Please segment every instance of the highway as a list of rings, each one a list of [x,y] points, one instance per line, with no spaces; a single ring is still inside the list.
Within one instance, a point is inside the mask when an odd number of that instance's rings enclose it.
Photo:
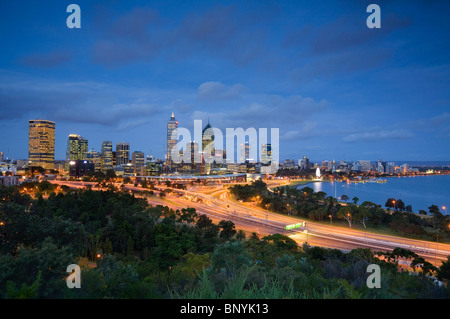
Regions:
[[[339,249],[345,251],[349,251],[355,248],[368,248],[374,251],[390,251],[396,247],[404,248],[413,251],[431,263],[439,266],[450,254],[450,245],[446,244],[371,233],[338,226],[328,225],[306,221],[306,226],[293,230],[285,230],[286,225],[296,224],[305,221],[298,218],[274,213],[257,206],[253,203],[241,203],[230,198],[227,189],[223,184],[212,186],[190,186],[186,190],[174,189],[163,198],[156,195],[147,198],[150,205],[162,205],[177,209],[191,207],[195,208],[198,214],[205,214],[215,222],[222,220],[229,220],[235,223],[237,229],[241,229],[249,233],[255,232],[261,236],[277,233],[285,234],[296,241],[301,246],[305,241],[312,246],[316,246]],[[50,182],[75,188],[83,188],[90,184],[94,190],[96,183],[52,180]],[[147,189],[130,185],[125,185],[125,189],[131,191],[142,191]],[[161,190],[168,188],[160,185],[156,187]],[[122,184],[115,184],[116,188]],[[280,180],[280,184],[286,182]]]

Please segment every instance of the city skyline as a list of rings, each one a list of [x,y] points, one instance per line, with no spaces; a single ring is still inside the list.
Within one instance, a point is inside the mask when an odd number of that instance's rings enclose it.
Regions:
[[[379,1],[382,12],[382,27],[376,31],[365,26],[367,2],[279,3],[236,2],[216,3],[198,1],[187,4],[176,2],[146,4],[142,1],[119,3],[78,1],[82,12],[82,29],[70,30],[65,25],[67,4],[27,4],[27,13],[23,11],[20,3],[1,3],[1,33],[6,49],[0,53],[1,109],[0,152],[12,159],[27,159],[27,120],[43,118],[57,123],[55,138],[55,159],[65,159],[68,134],[79,134],[89,140],[89,148],[99,151],[104,140],[130,143],[130,151],[140,151],[164,159],[168,114],[174,111],[181,126],[192,130],[194,119],[210,120],[221,130],[227,127],[280,127],[280,159],[297,159],[306,156],[313,160],[418,160],[445,161],[450,159],[450,103],[448,50],[450,45],[446,35],[450,22],[444,17],[450,5],[444,1],[407,3]]]

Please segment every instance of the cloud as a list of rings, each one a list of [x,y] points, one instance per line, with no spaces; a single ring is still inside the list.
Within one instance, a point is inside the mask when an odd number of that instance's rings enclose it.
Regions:
[[[63,64],[72,60],[72,53],[64,51],[51,51],[53,52],[41,53],[36,53],[26,56],[19,61],[24,65],[29,67],[44,68],[48,68],[57,67]]]
[[[312,44],[312,50],[314,54],[321,54],[350,49],[351,50],[357,47],[366,46],[377,46],[376,42],[380,42],[384,37],[397,30],[412,24],[411,20],[406,18],[400,17],[391,13],[383,16],[382,23],[382,28],[375,31],[366,27],[365,19],[361,19],[361,15],[354,16],[348,15],[344,15],[333,21],[322,26],[316,30],[316,35]]]
[[[198,99],[201,100],[211,102],[223,100],[236,100],[240,99],[242,94],[249,90],[246,87],[240,84],[235,84],[231,86],[227,86],[219,82],[204,82],[199,86],[198,91]]]
[[[165,93],[156,92],[152,93],[147,90],[124,87],[95,82],[69,82],[46,80],[18,74],[13,75],[0,72],[0,79],[4,84],[0,90],[0,105],[8,106],[9,111],[2,116],[1,120],[21,119],[29,117],[44,116],[53,120],[70,122],[95,124],[114,127],[118,129],[141,125],[142,118],[149,118],[162,112],[164,108],[160,102],[154,102]]]
[[[410,131],[402,129],[397,130],[385,130],[369,132],[355,133],[348,135],[343,138],[343,142],[351,143],[358,142],[369,142],[373,141],[386,140],[386,139],[390,140],[395,139],[395,140],[402,139],[408,139],[414,137],[414,134]]]
[[[140,60],[153,58],[160,52],[162,44],[160,37],[161,33],[158,28],[160,25],[159,15],[155,10],[139,7],[137,7],[111,22],[103,31],[103,35],[93,44],[92,58],[94,62],[109,66],[117,66]]]
[[[224,103],[215,107],[213,111],[198,110],[192,111],[191,121],[202,119],[205,123],[209,117],[211,125],[220,129],[241,127],[246,128],[252,127],[257,128],[280,128],[280,135],[286,134],[287,139],[294,131],[304,135],[311,134],[317,123],[314,121],[309,121],[310,117],[321,112],[327,108],[328,104],[327,100],[316,100],[312,98],[306,98],[299,95],[291,95],[287,96],[247,93],[241,100],[231,103]],[[290,130],[291,133],[287,134]]]
[[[129,11],[102,27],[100,34],[92,48],[92,58],[94,62],[111,67],[116,67],[139,61],[149,61],[159,58],[170,60],[185,61],[192,57],[204,59],[212,59],[217,58],[230,61],[237,65],[246,65],[256,61],[270,49],[266,44],[266,28],[264,17],[259,14],[244,14],[240,12],[233,6],[216,5],[205,10],[189,12],[177,20],[173,21],[161,18],[158,12],[152,9],[141,7]]]

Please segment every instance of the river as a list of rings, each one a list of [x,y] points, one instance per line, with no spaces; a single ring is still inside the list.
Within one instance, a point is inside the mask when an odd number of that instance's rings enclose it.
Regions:
[[[371,182],[361,183],[329,182],[314,182],[304,185],[298,186],[298,190],[307,186],[313,188],[315,192],[322,191],[337,198],[346,195],[350,198],[350,203],[355,196],[359,198],[359,204],[365,201],[370,201],[384,206],[388,198],[402,199],[405,205],[411,205],[414,212],[418,213],[420,209],[428,212],[428,207],[432,205],[437,205],[443,214],[447,214],[450,203],[450,175],[430,175],[427,176],[389,177],[384,179],[388,181],[385,183],[375,183]]]

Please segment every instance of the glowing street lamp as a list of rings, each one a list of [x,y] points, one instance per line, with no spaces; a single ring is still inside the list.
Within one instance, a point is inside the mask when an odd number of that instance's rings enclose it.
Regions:
[[[442,209],[445,210],[445,215],[447,215],[447,207],[446,206],[442,206]]]
[[[392,201],[394,205],[394,210],[396,210],[396,205],[395,207],[396,201],[394,200]]]

